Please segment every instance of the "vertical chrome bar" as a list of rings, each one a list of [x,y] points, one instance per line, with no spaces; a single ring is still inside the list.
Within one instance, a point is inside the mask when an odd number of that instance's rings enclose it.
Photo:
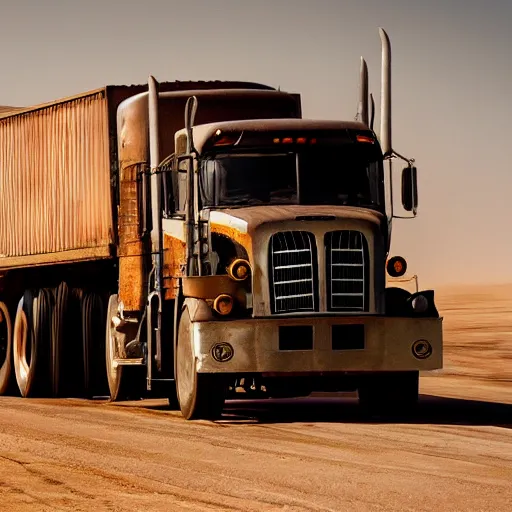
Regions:
[[[148,83],[149,98],[148,96],[149,112],[150,166],[151,170],[150,186],[151,194],[152,228],[151,233],[152,251],[155,264],[155,288],[159,291],[161,283],[160,263],[161,245],[161,185],[160,180],[161,176],[157,171],[160,161],[159,121],[158,110],[158,84],[154,77],[150,75]]]
[[[160,150],[158,102],[159,101],[158,88],[158,83],[154,77],[150,76],[148,82],[148,89],[150,160],[151,176],[150,180],[151,192],[152,225],[151,236],[152,250],[155,280],[155,290],[158,297],[157,324],[155,331],[156,335],[156,342],[155,357],[158,370],[161,369],[162,350],[161,349],[161,322],[162,292],[162,265],[161,261],[162,249],[162,225],[161,218],[162,214],[161,201],[161,174],[157,171],[161,160]],[[147,376],[149,384],[152,377],[151,362],[153,355],[151,351],[152,329],[153,331],[152,320],[148,315],[147,320],[150,334],[148,356],[148,371]],[[147,300],[152,300],[150,296]],[[151,308],[148,309],[150,314]]]
[[[363,123],[368,126],[369,124],[368,111],[369,113],[368,102],[368,69],[367,64],[363,57],[361,57],[360,77],[358,110],[357,113],[356,120]]]
[[[392,135],[391,112],[391,46],[389,38],[384,29],[379,28],[379,32],[381,40],[382,51],[381,78],[381,118],[380,141],[383,153],[385,157],[390,155],[392,151]]]
[[[194,183],[195,183],[194,162],[191,157],[194,148],[193,139],[193,128],[195,116],[197,108],[197,98],[195,96],[188,98],[185,109],[185,124],[187,135],[187,154],[190,158],[187,161],[187,188],[186,211],[186,233],[187,271],[187,275],[194,275],[194,251],[196,236],[196,227],[197,223],[195,207],[196,205]]]

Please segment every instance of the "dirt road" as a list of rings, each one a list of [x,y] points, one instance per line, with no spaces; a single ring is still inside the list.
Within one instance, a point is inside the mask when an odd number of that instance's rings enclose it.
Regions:
[[[481,316],[485,329],[472,322],[473,330],[464,330],[469,319],[475,319],[478,298],[460,314],[459,301],[439,300],[447,320],[447,369],[442,374],[422,379],[422,395],[418,414],[409,422],[369,422],[361,416],[355,398],[318,398],[278,401],[230,402],[221,422],[185,422],[178,413],[167,411],[162,400],[112,405],[101,401],[0,399],[0,511],[175,511],[186,510],[293,511],[297,510],[368,511],[392,510],[509,511],[512,503],[512,382],[509,378],[512,343],[512,298],[489,326],[489,318]],[[469,351],[461,360],[460,350]],[[454,312],[448,320],[450,306]],[[492,336],[499,342],[489,343]]]

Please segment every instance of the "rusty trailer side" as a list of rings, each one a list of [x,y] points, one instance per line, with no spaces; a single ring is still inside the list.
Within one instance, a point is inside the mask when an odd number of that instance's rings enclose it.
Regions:
[[[105,88],[79,96],[30,109],[22,109],[0,114],[0,269],[67,261],[75,261],[109,257],[114,232],[111,203],[108,107]]]

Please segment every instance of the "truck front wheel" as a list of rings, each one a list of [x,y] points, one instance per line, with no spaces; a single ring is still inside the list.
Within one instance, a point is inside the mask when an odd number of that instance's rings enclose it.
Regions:
[[[220,417],[225,403],[226,389],[225,380],[222,375],[208,374],[202,374],[197,371],[196,355],[194,349],[192,324],[188,310],[185,308],[179,320],[178,335],[176,357],[176,374],[177,392],[180,409],[184,417],[189,420],[194,419],[207,419],[212,420]]]

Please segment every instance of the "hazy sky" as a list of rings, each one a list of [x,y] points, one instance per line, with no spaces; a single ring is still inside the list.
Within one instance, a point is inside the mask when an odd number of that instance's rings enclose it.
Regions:
[[[177,1],[125,0],[0,0],[0,104],[22,106],[40,103],[110,84],[144,83],[151,72],[160,80],[252,80],[302,94],[304,118],[353,119],[356,110],[359,58],[363,54],[370,65],[370,89],[379,100],[380,62],[380,41],[376,27],[383,26],[391,37],[393,53],[393,146],[399,152],[416,159],[419,171],[420,207],[418,219],[395,221],[392,250],[408,259],[411,272],[418,274],[423,287],[446,282],[512,281],[512,205],[512,166],[510,157],[512,105],[512,0],[237,0],[181,0]]]

